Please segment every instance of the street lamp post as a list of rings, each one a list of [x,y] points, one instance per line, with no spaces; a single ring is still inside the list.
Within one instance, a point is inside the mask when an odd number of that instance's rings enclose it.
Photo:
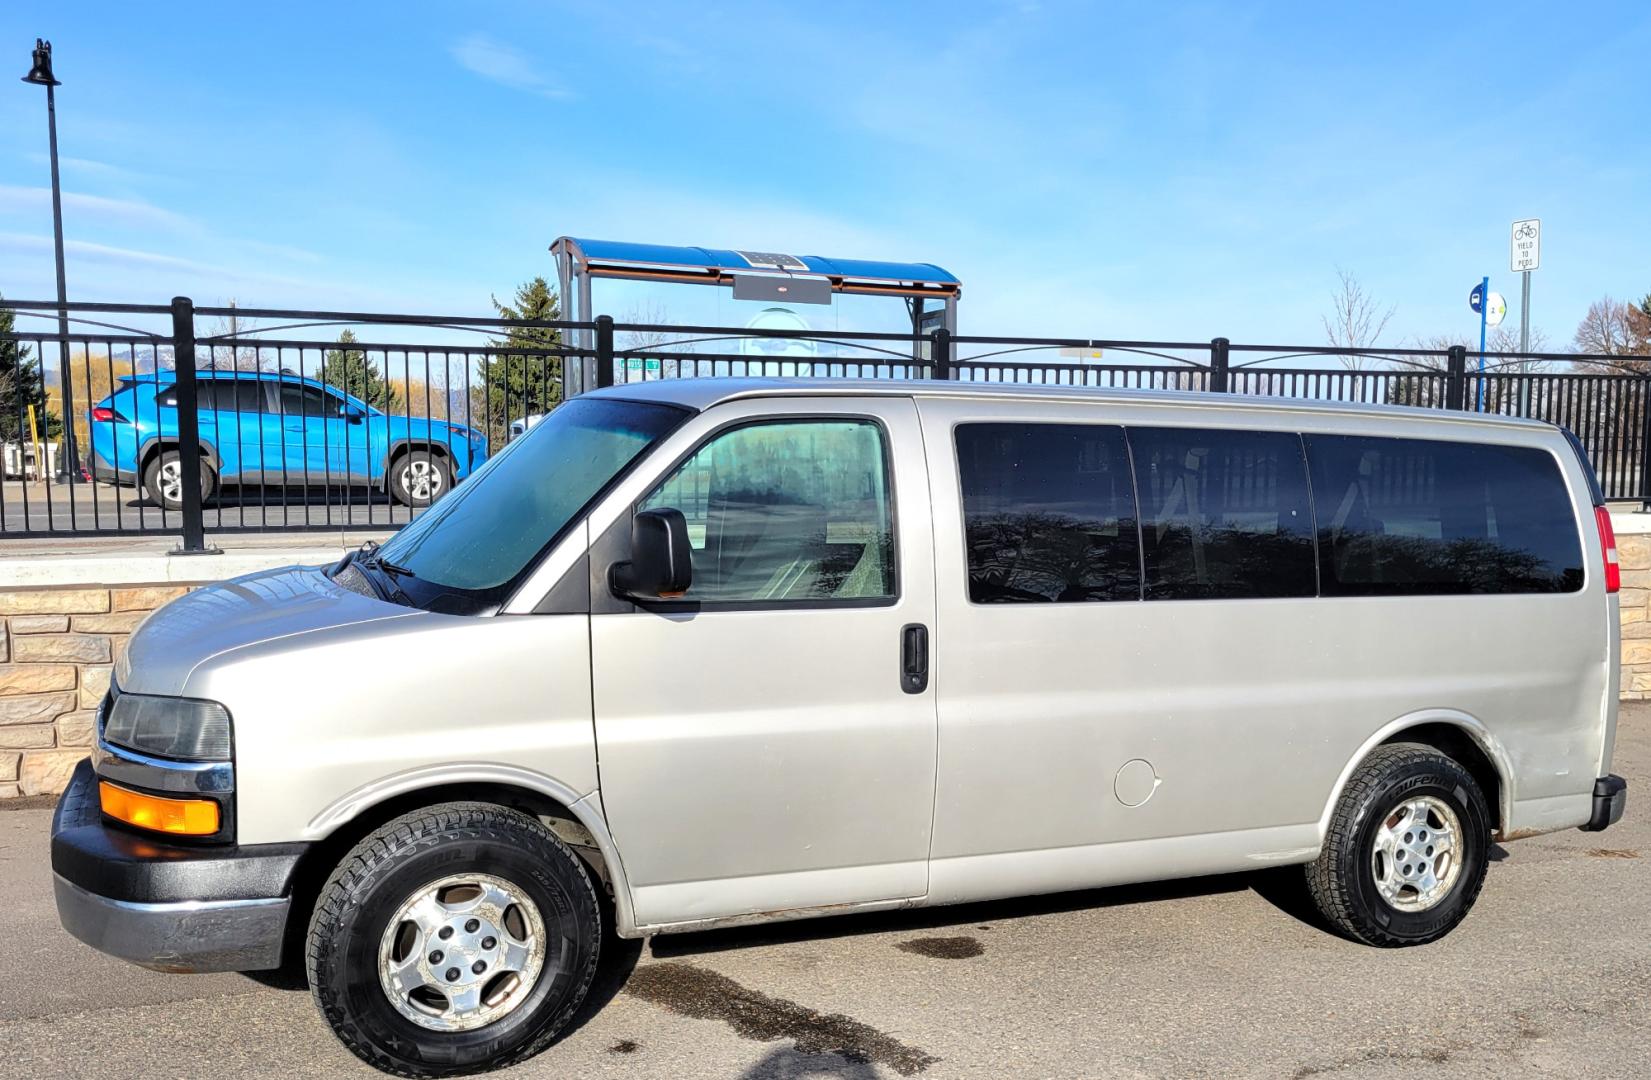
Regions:
[[[63,392],[62,406],[66,457],[65,472],[71,487],[78,478],[79,466],[75,443],[71,367],[69,348],[64,247],[61,208],[61,196],[55,116],[54,88],[61,83],[53,75],[50,43],[38,38],[33,52],[31,69],[22,81],[45,87],[48,117],[49,145],[58,309],[60,378]]]

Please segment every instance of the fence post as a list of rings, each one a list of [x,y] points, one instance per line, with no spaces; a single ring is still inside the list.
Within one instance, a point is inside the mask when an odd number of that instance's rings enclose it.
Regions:
[[[1448,349],[1446,392],[1446,410],[1462,411],[1465,407],[1466,401],[1465,385],[1466,381],[1466,346],[1454,345]]]
[[[1230,340],[1224,337],[1218,337],[1211,340],[1211,355],[1208,391],[1218,393],[1225,393],[1229,391],[1230,369]]]
[[[951,379],[952,350],[951,335],[947,328],[937,328],[930,333],[932,374],[935,379],[942,380]]]
[[[1641,430],[1640,435],[1640,469],[1639,486],[1641,507],[1640,512],[1651,512],[1651,376],[1639,375],[1640,391]]]
[[[614,386],[616,378],[613,347],[614,343],[614,321],[611,316],[600,315],[595,318],[596,379],[597,388]]]
[[[178,422],[178,452],[180,464],[182,533],[180,545],[170,553],[177,555],[214,554],[222,552],[205,544],[202,505],[202,467],[198,417],[198,394],[196,373],[194,312],[192,300],[187,297],[175,297],[172,302],[174,372]]]

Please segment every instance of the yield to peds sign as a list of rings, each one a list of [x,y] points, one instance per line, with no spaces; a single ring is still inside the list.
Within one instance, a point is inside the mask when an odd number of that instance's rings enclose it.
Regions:
[[[1538,269],[1540,265],[1540,219],[1526,219],[1513,222],[1511,229],[1510,250],[1510,270],[1517,273]]]

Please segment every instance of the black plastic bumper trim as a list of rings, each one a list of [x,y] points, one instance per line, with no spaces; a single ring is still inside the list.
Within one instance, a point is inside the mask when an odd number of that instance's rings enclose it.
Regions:
[[[116,901],[143,904],[270,899],[289,895],[296,866],[310,845],[303,843],[215,846],[170,844],[112,827],[103,822],[94,773],[89,759],[78,764],[56,811],[52,824],[51,855],[53,870],[59,877],[87,892]]]
[[[1594,788],[1592,813],[1589,823],[1584,827],[1584,831],[1601,831],[1620,821],[1625,811],[1627,792],[1627,782],[1623,777],[1612,774],[1597,779]]]

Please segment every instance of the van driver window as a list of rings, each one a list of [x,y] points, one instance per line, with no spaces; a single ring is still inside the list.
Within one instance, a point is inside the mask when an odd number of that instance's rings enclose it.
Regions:
[[[779,603],[794,601],[872,600],[896,596],[892,511],[881,427],[869,421],[806,420],[753,424],[722,432],[698,450],[638,505],[638,509],[673,508],[685,514],[692,550],[692,584],[683,600],[710,603]]]

